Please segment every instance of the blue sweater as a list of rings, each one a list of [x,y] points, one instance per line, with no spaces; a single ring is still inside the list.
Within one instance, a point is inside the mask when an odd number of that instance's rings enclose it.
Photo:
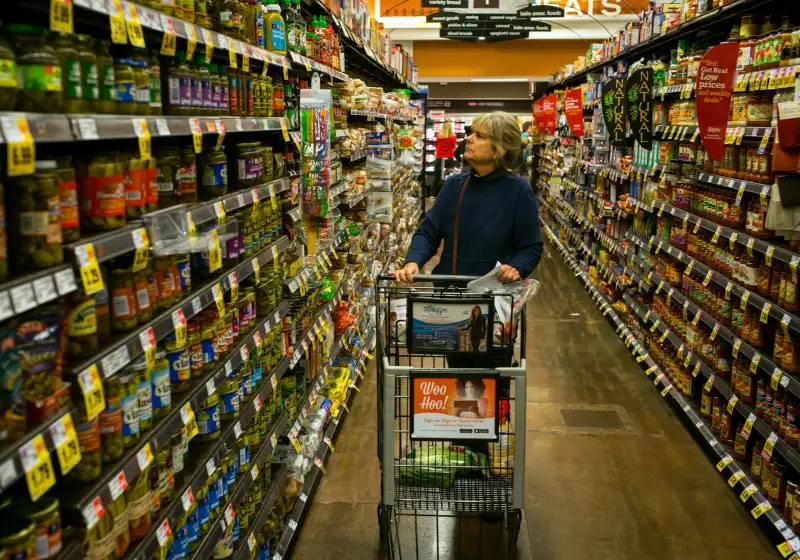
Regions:
[[[459,214],[458,250],[456,273],[460,275],[481,276],[491,271],[498,261],[516,268],[522,278],[528,277],[539,263],[543,249],[538,216],[538,204],[531,185],[521,178],[499,169],[482,177],[472,173],[461,202]],[[416,263],[421,268],[437,251],[441,240],[444,239],[444,247],[440,263],[433,273],[448,275],[452,273],[452,266],[455,216],[459,195],[467,173],[448,178],[433,206],[412,239],[406,261]]]

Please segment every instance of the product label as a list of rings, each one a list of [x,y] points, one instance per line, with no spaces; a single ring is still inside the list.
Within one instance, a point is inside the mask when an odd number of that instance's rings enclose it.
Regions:
[[[151,377],[153,401],[153,407],[157,409],[169,406],[171,403],[170,369],[168,368],[153,372]]]
[[[200,108],[203,106],[202,95],[201,83],[199,77],[190,77],[191,99],[191,105],[196,108]]]
[[[245,445],[239,447],[239,451],[238,456],[239,464],[243,465],[245,464],[249,464],[249,447],[245,441]]]
[[[139,87],[135,89],[135,96],[137,104],[145,104],[149,106],[150,102],[150,94],[149,87]]]
[[[141,170],[126,170],[124,178],[125,199],[127,207],[141,207],[145,205],[147,196],[146,189],[146,173],[144,169]]]
[[[208,434],[216,432],[220,429],[219,423],[220,419],[219,407],[217,403],[209,407],[199,411],[196,418],[197,422],[198,432],[200,434]]]
[[[62,91],[61,66],[31,65],[19,65],[18,67],[23,89],[42,91],[49,91],[58,92]]]
[[[102,217],[123,216],[125,209],[125,189],[122,175],[110,177],[82,177],[80,185],[81,214],[85,217]]]
[[[83,302],[72,308],[70,312],[68,333],[70,337],[79,337],[92,335],[97,332],[97,325],[96,304],[94,298],[90,298]]]
[[[115,75],[113,66],[108,65],[100,66],[101,92],[102,100],[116,100]]]
[[[77,188],[77,182],[73,181],[59,181],[60,219],[61,229],[68,229],[78,227],[79,221],[78,199]]]
[[[123,423],[121,401],[120,397],[114,398],[107,398],[107,404],[111,405],[99,414],[99,429],[101,434],[112,434],[118,432],[123,429]]]
[[[206,187],[227,187],[228,183],[227,174],[227,162],[217,163],[208,164],[204,167],[203,174],[203,185]]]
[[[261,160],[251,159],[237,159],[238,173],[238,177],[241,179],[254,179],[262,177],[262,169]]]
[[[270,26],[270,31],[269,38],[271,44],[268,49],[277,52],[285,52],[286,48],[286,42],[284,22],[278,19],[273,19]]]
[[[152,418],[152,390],[150,381],[145,381],[137,384],[137,406],[140,422]]]
[[[83,97],[83,93],[81,71],[81,63],[77,60],[71,59],[67,59],[64,66],[64,70],[66,73],[67,85],[66,94],[68,98],[73,98],[78,99]]]
[[[201,343],[190,346],[188,350],[190,359],[190,366],[192,372],[196,372],[202,370],[204,358],[203,353],[202,343]]]
[[[230,393],[225,393],[221,394],[223,406],[223,414],[228,415],[232,415],[238,413],[240,406],[239,396],[237,392]]]
[[[168,88],[168,98],[170,105],[175,106],[179,106],[181,97],[180,96],[180,82],[179,78],[170,76],[167,82]]]
[[[95,63],[90,62],[81,64],[81,72],[83,80],[82,86],[84,99],[91,100],[95,100],[99,99],[100,93],[100,88],[98,67]]]
[[[133,80],[129,81],[119,81],[115,83],[116,100],[119,102],[126,102],[133,103],[137,101],[136,96],[136,88]]]
[[[190,81],[189,77],[179,77],[179,105],[183,107],[192,107],[192,97]]]
[[[146,281],[141,281],[136,283],[135,289],[137,309],[140,312],[149,310],[151,305],[150,302],[149,289],[150,283]]]
[[[202,348],[203,362],[204,364],[213,365],[215,364],[215,348],[214,339],[213,338],[209,339],[204,339],[201,344]]]
[[[136,305],[134,297],[134,290],[131,286],[112,289],[113,317],[117,319],[124,319],[136,317]]]
[[[12,59],[8,59],[0,58],[0,87],[18,88],[19,86],[17,75],[17,69],[16,62]]]
[[[180,285],[182,290],[187,290],[191,289],[191,273],[190,262],[188,259],[180,261],[177,265],[178,277],[180,281]]]
[[[212,88],[210,78],[205,78],[200,80],[201,96],[201,106],[204,108],[213,108],[214,106],[212,98]]]
[[[186,381],[190,379],[190,364],[187,350],[185,348],[167,354],[167,358],[170,364],[169,369],[170,378],[173,383],[176,383]]]
[[[80,450],[82,456],[99,450],[100,446],[99,423],[100,422],[94,421],[76,427]]]

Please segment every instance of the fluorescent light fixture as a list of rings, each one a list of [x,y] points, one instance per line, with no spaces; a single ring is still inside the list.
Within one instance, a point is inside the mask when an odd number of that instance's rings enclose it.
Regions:
[[[527,82],[531,79],[527,78],[471,78],[470,82]]]

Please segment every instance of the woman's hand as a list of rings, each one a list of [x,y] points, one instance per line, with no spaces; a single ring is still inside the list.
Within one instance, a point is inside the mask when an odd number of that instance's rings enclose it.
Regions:
[[[395,275],[396,281],[407,284],[413,283],[414,276],[419,274],[419,268],[417,264],[413,262],[409,262],[400,270],[395,271]]]
[[[503,264],[498,271],[496,276],[498,280],[502,283],[507,283],[514,282],[520,279],[520,275],[518,271],[514,268],[508,265]]]

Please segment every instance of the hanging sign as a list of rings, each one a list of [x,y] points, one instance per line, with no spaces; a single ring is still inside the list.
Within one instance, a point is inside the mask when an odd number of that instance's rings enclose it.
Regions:
[[[652,94],[653,72],[652,68],[643,68],[632,73],[627,80],[625,88],[628,121],[632,130],[635,140],[645,149],[650,150],[652,146]]]
[[[696,81],[696,103],[698,124],[703,145],[708,156],[715,161],[720,162],[723,158],[726,129],[739,49],[737,43],[723,43],[709,49],[702,58],[698,69]]]
[[[544,132],[545,128],[544,123],[543,112],[543,108],[544,98],[539,98],[541,99],[536,100],[533,105],[534,123],[536,127],[540,132]]]
[[[532,4],[528,6],[517,10],[517,15],[521,17],[544,18],[564,18],[564,8],[556,6]]]
[[[624,140],[626,126],[625,113],[625,78],[613,78],[603,83],[602,94],[602,108],[603,116],[608,132],[610,142],[621,144]]]
[[[564,98],[564,110],[569,127],[575,137],[580,138],[583,136],[583,120],[582,93],[580,88],[576,88],[566,90]]]
[[[557,98],[556,94],[552,94],[543,98],[543,111],[544,125],[546,130],[551,133],[554,133],[556,128],[556,116]]]
[[[421,0],[420,5],[421,8],[439,8],[446,9],[444,8],[469,9],[469,0]]]

